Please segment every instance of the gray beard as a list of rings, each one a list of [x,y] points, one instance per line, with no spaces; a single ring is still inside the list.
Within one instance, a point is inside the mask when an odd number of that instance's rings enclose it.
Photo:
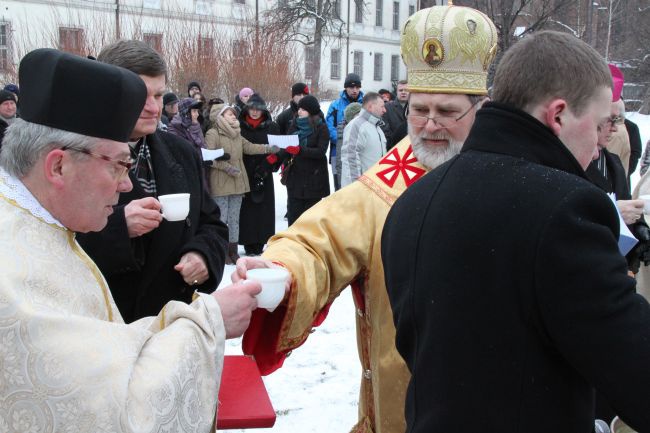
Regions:
[[[445,135],[449,142],[448,147],[430,147],[423,143],[422,136],[424,132],[419,135],[414,134],[410,125],[409,124],[408,130],[414,155],[419,162],[430,169],[433,169],[444,163],[460,153],[460,151],[463,145],[463,142],[457,142]]]

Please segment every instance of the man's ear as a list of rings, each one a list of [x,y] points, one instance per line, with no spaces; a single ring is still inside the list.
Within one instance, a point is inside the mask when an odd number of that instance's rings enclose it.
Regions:
[[[61,188],[65,184],[64,175],[66,164],[70,164],[70,160],[62,149],[54,149],[47,154],[44,160],[43,166],[44,176],[47,181],[55,187]]]
[[[555,136],[559,136],[562,129],[566,124],[568,112],[568,106],[566,101],[562,99],[553,99],[539,107],[536,117],[552,130]]]

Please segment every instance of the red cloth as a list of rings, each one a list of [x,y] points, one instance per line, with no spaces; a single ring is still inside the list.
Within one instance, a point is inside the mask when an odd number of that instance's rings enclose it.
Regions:
[[[254,129],[256,129],[263,121],[264,120],[262,116],[259,117],[261,118],[255,119],[251,118],[248,114],[245,117],[245,122],[249,125]]]
[[[247,355],[252,355],[255,360],[262,375],[267,375],[282,367],[288,353],[293,349],[302,345],[306,340],[307,334],[304,340],[300,342],[293,347],[282,352],[276,352],[277,345],[282,323],[287,311],[286,306],[281,305],[272,313],[264,309],[257,309],[253,311],[249,327],[244,334],[242,344],[242,350]],[[316,316],[312,324],[313,327],[319,326],[326,319],[331,303],[325,306]]]
[[[300,151],[300,147],[298,146],[288,146],[286,149],[287,152],[292,155],[297,155]]]
[[[266,159],[270,164],[274,164],[276,163],[278,159],[276,155],[275,154],[271,154],[267,156]]]

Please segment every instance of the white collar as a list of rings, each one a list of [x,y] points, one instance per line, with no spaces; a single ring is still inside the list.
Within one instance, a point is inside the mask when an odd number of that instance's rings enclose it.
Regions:
[[[46,210],[22,182],[20,179],[16,178],[0,167],[0,194],[16,202],[21,207],[28,211],[34,216],[44,221],[49,224],[54,224],[65,229],[65,227]]]

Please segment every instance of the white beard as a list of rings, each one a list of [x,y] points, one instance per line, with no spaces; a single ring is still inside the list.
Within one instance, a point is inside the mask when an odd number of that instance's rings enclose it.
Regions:
[[[408,131],[411,142],[413,153],[419,162],[429,168],[434,169],[458,154],[463,146],[463,142],[455,141],[444,131],[431,135],[427,134],[424,130],[418,135],[414,134],[410,125],[408,125]],[[430,147],[423,143],[423,138],[438,140],[447,140],[449,145],[445,147],[438,146],[434,147]]]

